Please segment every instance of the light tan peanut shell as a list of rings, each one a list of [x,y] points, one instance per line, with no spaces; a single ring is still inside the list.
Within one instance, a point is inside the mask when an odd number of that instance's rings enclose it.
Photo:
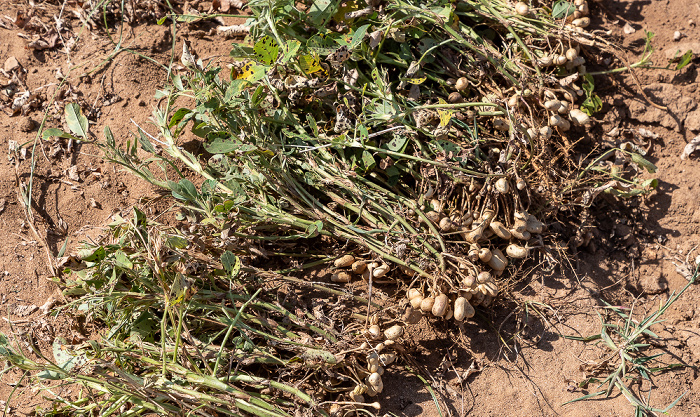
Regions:
[[[496,221],[492,221],[489,226],[492,231],[498,236],[503,239],[507,240],[511,238],[511,234],[501,222]]]
[[[471,309],[472,317],[474,312],[474,311],[466,298],[462,297],[458,297],[455,301],[454,312],[454,318],[458,321],[462,321],[466,318],[468,318],[469,309]]]
[[[482,284],[491,280],[492,278],[491,274],[487,271],[481,271],[477,276],[477,282],[478,284]]]
[[[373,277],[376,278],[380,278],[386,275],[390,268],[387,264],[383,264],[373,270]]]
[[[402,326],[398,325],[394,325],[386,330],[384,333],[385,338],[389,340],[396,340],[400,337],[402,336],[403,332],[404,331]]]
[[[441,317],[445,314],[448,303],[447,295],[441,294],[435,297],[435,301],[431,310],[432,314],[437,317]]]
[[[487,262],[491,259],[492,255],[491,250],[488,248],[484,247],[479,250],[479,259],[483,262]]]
[[[353,264],[354,260],[354,256],[349,254],[347,254],[339,258],[334,261],[334,265],[336,268],[340,268],[347,267]]]
[[[368,329],[368,333],[371,339],[375,340],[379,338],[381,335],[381,330],[379,326],[375,324],[376,325],[370,325]]]
[[[367,266],[366,262],[363,260],[356,260],[353,264],[352,262],[351,268],[352,272],[358,274],[362,274],[366,268]]]
[[[433,303],[434,305],[435,299],[432,297],[427,297],[422,300],[420,308],[424,313],[427,313],[432,311]]]
[[[502,177],[498,179],[495,183],[495,187],[498,192],[502,194],[504,194],[508,193],[509,189],[509,185],[507,179]]]
[[[526,258],[529,254],[529,249],[519,245],[515,244],[510,244],[506,249],[506,253],[509,257],[517,259],[521,259]]]
[[[418,296],[421,296],[422,298],[422,295],[419,290],[415,288],[412,288],[408,290],[407,294],[407,298],[410,300]]]
[[[449,232],[453,230],[454,228],[454,224],[450,218],[448,217],[444,217],[440,220],[439,225],[439,227],[441,231],[445,232]]]
[[[379,356],[379,360],[380,362],[383,366],[387,366],[391,364],[395,361],[396,357],[396,353],[384,353]]]
[[[336,273],[331,276],[331,280],[332,282],[341,283],[346,283],[350,282],[352,277],[350,273],[343,271]]]
[[[412,307],[416,309],[420,309],[423,301],[425,299],[420,295],[410,299],[410,303]]]
[[[469,85],[468,82],[468,80],[464,77],[462,77],[458,79],[455,84],[455,88],[459,91],[463,91],[467,89]]]
[[[383,391],[383,384],[381,376],[377,372],[370,374],[367,378],[366,382],[375,392],[380,393]]]
[[[508,263],[507,259],[499,249],[492,249],[492,256],[488,263],[491,268],[497,271],[502,271],[506,268]]]
[[[361,274],[362,279],[367,282],[368,282],[371,276],[370,273],[370,269],[368,268],[366,268]]]
[[[521,232],[516,231],[518,230],[513,229],[511,232],[512,237],[515,237],[516,239],[528,241],[531,237],[531,233],[529,231],[525,230]]]
[[[464,278],[463,282],[462,283],[463,287],[468,289],[469,288],[473,287],[476,281],[476,276],[470,271]]]

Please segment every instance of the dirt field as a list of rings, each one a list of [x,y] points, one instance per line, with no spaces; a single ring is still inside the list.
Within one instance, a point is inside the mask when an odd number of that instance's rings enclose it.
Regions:
[[[597,80],[605,109],[594,116],[598,123],[583,140],[618,143],[641,138],[640,129],[652,132],[642,141],[649,147],[648,156],[658,168],[659,189],[648,197],[630,201],[601,198],[588,213],[592,241],[580,250],[571,274],[539,272],[529,277],[514,295],[518,302],[504,302],[461,327],[428,324],[425,320],[409,328],[410,350],[448,394],[454,415],[491,416],[629,416],[634,411],[627,399],[616,390],[611,398],[561,405],[566,402],[596,390],[595,384],[580,389],[577,384],[592,375],[590,367],[601,364],[609,350],[563,337],[599,334],[603,302],[633,308],[633,317],[642,318],[688,282],[677,267],[695,261],[700,243],[700,162],[696,156],[680,160],[685,145],[700,132],[700,92],[697,59],[679,73],[662,70],[637,71],[637,79],[628,74]],[[61,127],[64,103],[75,102],[92,111],[90,129],[99,141],[105,124],[109,126],[123,144],[137,125],[148,131],[155,90],[163,87],[168,75],[163,67],[136,55],[146,55],[167,67],[172,58],[177,65],[183,39],[190,39],[202,59],[226,61],[230,42],[200,26],[179,25],[175,41],[177,56],[171,57],[171,36],[168,27],[136,22],[123,31],[122,50],[114,56],[115,46],[101,31],[84,32],[68,53],[62,48],[30,49],[31,33],[10,24],[19,10],[28,16],[31,10],[44,25],[55,25],[52,16],[62,13],[60,4],[17,5],[6,0],[0,2],[0,64],[6,73],[17,73],[33,96],[26,108],[13,115],[12,102],[4,91],[0,95],[4,108],[0,123],[0,148],[6,156],[0,163],[0,332],[7,334],[31,331],[44,352],[56,335],[68,336],[84,331],[61,319],[54,321],[30,306],[41,306],[56,294],[49,263],[67,241],[66,254],[76,249],[80,242],[98,234],[116,212],[127,217],[135,204],[154,217],[166,213],[170,206],[150,185],[102,160],[97,146],[37,140],[39,124],[54,92],[58,95],[44,126]],[[631,63],[641,54],[645,30],[654,32],[655,61],[663,66],[676,50],[700,52],[700,2],[695,0],[617,0],[591,3],[593,22],[621,39]],[[652,328],[660,337],[654,346],[667,362],[690,365],[632,385],[649,403],[661,409],[685,393],[669,415],[700,416],[700,359],[700,288],[693,286],[667,311],[665,325]],[[384,409],[400,416],[439,416],[430,394],[419,380],[397,367],[383,382],[392,388],[381,399]],[[13,415],[22,416],[47,402],[26,383],[14,386],[23,374],[13,371],[2,376],[0,400],[9,400]],[[26,219],[21,192],[30,180],[32,145],[36,143],[32,196],[33,219]],[[639,84],[654,103],[669,107],[665,111],[650,105],[640,93]],[[9,151],[20,144],[27,149],[26,156]],[[70,36],[80,33],[79,21],[73,20],[74,27]],[[682,38],[674,40],[676,30]]]

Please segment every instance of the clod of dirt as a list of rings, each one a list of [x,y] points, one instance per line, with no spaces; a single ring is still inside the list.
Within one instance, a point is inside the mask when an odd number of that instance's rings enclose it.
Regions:
[[[689,156],[699,148],[700,148],[700,135],[698,135],[687,144],[684,148],[683,152],[680,157],[681,160],[687,159]]]
[[[678,121],[679,115],[685,118],[685,128],[694,131],[700,130],[700,110],[696,101],[671,84],[661,83],[656,83],[648,86],[644,89],[652,98],[668,104],[669,111],[662,110],[654,107],[649,107],[646,103],[639,101],[634,101],[630,103],[629,108],[632,117],[642,122],[649,123],[658,123],[667,128],[673,129],[680,132],[681,127]]]
[[[641,278],[640,283],[642,290],[645,294],[650,295],[658,294],[662,293],[668,289],[668,284],[665,278],[660,274],[657,275],[653,274],[645,274],[645,276]]]
[[[20,121],[18,125],[19,131],[27,133],[33,131],[36,125],[35,121],[28,117],[23,117]]]

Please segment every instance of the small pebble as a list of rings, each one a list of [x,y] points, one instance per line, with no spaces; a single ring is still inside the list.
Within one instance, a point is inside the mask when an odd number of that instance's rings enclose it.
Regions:
[[[682,38],[682,36],[681,32],[677,31],[675,31],[673,35],[673,40],[677,42],[678,41]]]

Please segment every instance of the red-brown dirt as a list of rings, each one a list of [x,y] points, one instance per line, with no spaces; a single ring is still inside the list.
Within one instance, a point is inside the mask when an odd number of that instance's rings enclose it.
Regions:
[[[700,186],[700,162],[696,156],[681,161],[682,148],[700,131],[700,79],[695,62],[680,72],[661,70],[636,71],[637,79],[628,73],[608,79],[596,78],[606,107],[594,117],[599,123],[583,140],[618,143],[638,136],[640,127],[653,133],[648,155],[658,168],[659,188],[650,196],[626,202],[603,197],[590,212],[591,245],[581,247],[570,268],[559,268],[550,273],[540,272],[524,280],[510,301],[503,301],[461,326],[421,322],[408,329],[407,345],[417,364],[429,371],[455,416],[625,416],[634,414],[629,401],[615,389],[611,398],[562,405],[568,401],[597,390],[595,384],[580,389],[575,385],[591,374],[584,372],[589,363],[599,363],[611,353],[601,346],[564,338],[568,336],[587,336],[601,332],[598,312],[609,320],[616,320],[602,309],[603,301],[632,309],[637,320],[650,313],[688,282],[676,269],[699,255],[700,206],[697,197]],[[65,150],[66,143],[36,139],[43,114],[60,82],[57,70],[69,79],[60,89],[63,99],[57,101],[46,122],[46,127],[61,127],[63,104],[76,101],[100,112],[90,116],[90,129],[100,141],[104,126],[110,126],[119,142],[124,144],[138,124],[148,131],[150,111],[157,103],[153,94],[167,82],[164,68],[125,50],[105,61],[115,49],[102,31],[84,32],[67,55],[59,47],[42,50],[29,49],[18,33],[27,33],[5,21],[0,30],[0,63],[10,68],[14,57],[26,74],[26,89],[37,93],[36,106],[11,117],[10,100],[0,92],[5,107],[0,118],[0,148],[6,156],[0,163],[0,332],[7,334],[32,332],[39,347],[46,353],[55,334],[70,335],[72,322],[45,318],[39,310],[23,316],[25,306],[40,306],[56,293],[49,264],[67,241],[66,254],[77,248],[80,242],[98,234],[115,212],[127,217],[134,204],[156,217],[171,207],[152,186],[102,160],[98,148],[88,142]],[[699,51],[700,27],[700,2],[684,0],[649,1],[622,0],[591,3],[593,22],[621,39],[628,61],[635,62],[643,50],[645,29],[654,33],[654,61],[662,67],[677,49]],[[665,322],[653,329],[660,337],[653,352],[666,352],[665,362],[700,366],[700,290],[694,285],[667,311]],[[700,379],[697,368],[685,367],[630,384],[637,394],[660,409],[686,393],[669,414],[676,416],[700,416]],[[384,410],[400,416],[440,416],[431,395],[408,368],[395,367],[385,377],[386,392],[380,399]],[[171,61],[171,35],[167,27],[141,22],[125,28],[122,45],[166,65]],[[46,402],[26,381],[15,387],[22,374],[12,370],[1,377],[0,400],[9,401],[14,415],[25,415]],[[230,42],[199,27],[181,25],[175,38],[176,65],[184,37],[190,39],[202,59],[226,59]],[[32,193],[32,220],[26,217],[20,190],[29,183],[32,143],[37,143]],[[60,5],[36,5],[35,15],[48,24],[60,11]],[[0,2],[0,16],[14,17],[19,9],[26,13],[33,7]],[[28,149],[26,157],[8,150],[13,142]],[[640,85],[651,100],[669,110],[654,108],[640,93]],[[80,23],[74,19],[72,35],[79,33]],[[675,42],[676,30],[683,36]],[[608,135],[616,127],[619,135]]]

